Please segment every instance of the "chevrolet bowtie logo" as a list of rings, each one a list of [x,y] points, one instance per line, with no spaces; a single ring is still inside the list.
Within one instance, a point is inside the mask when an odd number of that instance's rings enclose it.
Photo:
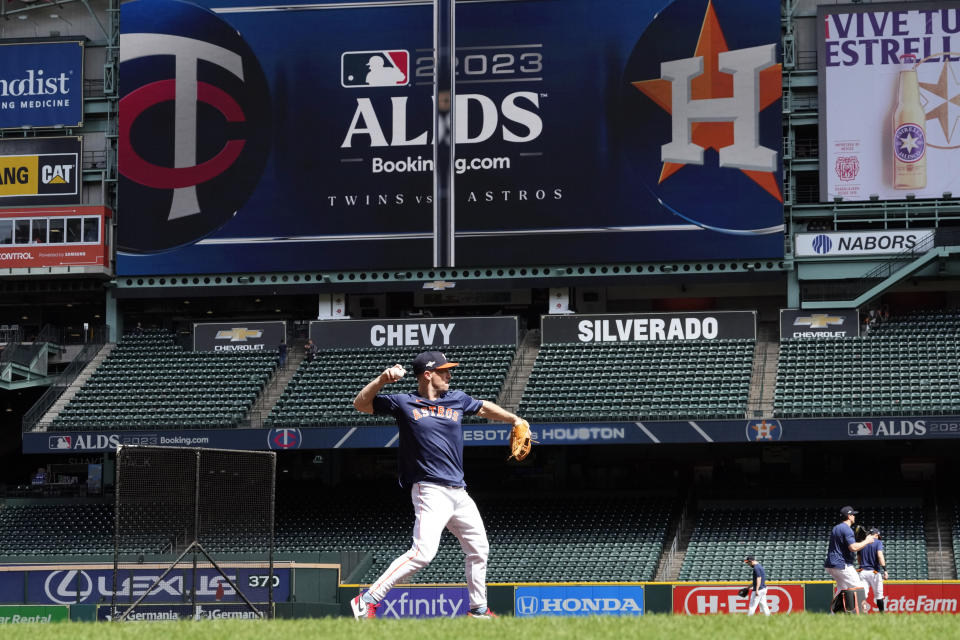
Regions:
[[[842,316],[831,316],[827,314],[812,314],[811,316],[805,317],[797,317],[794,322],[794,325],[807,326],[811,328],[826,328],[831,325],[842,325],[845,318]]]
[[[232,342],[244,342],[249,339],[261,337],[263,332],[260,330],[250,330],[246,328],[231,328],[233,329],[217,331],[216,339],[228,339]]]

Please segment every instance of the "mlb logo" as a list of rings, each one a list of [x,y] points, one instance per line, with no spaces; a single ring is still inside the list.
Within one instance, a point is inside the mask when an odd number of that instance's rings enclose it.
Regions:
[[[405,50],[376,50],[372,51],[354,51],[341,53],[341,86],[346,87],[392,87],[405,86],[409,84],[409,52]]]
[[[53,450],[66,449],[72,449],[72,437],[64,435],[62,436],[53,436],[49,437],[48,448]]]
[[[873,435],[873,426],[872,422],[848,422],[848,436],[869,436]]]

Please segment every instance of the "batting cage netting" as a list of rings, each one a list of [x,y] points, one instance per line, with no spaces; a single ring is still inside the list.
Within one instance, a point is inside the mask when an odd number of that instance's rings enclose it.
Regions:
[[[143,446],[120,446],[117,451],[115,519],[115,545],[112,598],[109,618],[113,620],[232,618],[273,617],[274,588],[278,583],[274,570],[275,453],[213,449]]]

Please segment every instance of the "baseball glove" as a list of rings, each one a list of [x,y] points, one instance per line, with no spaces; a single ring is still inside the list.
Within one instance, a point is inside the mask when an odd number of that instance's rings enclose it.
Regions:
[[[742,598],[746,598],[749,594],[751,589],[750,587],[742,587],[738,592],[738,596]]]
[[[858,524],[856,524],[853,529],[855,537],[855,542],[861,542],[866,538],[868,533],[866,528]]]
[[[522,419],[518,419],[514,424],[511,431],[509,444],[511,453],[507,460],[513,459],[520,461],[524,460],[529,454],[532,448],[534,442],[528,422]]]

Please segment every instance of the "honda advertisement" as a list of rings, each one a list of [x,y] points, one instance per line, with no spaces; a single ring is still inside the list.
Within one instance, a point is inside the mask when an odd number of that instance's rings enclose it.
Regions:
[[[18,129],[36,127],[79,127],[84,123],[83,94],[84,40],[74,37],[25,41],[7,41],[0,43],[0,129]],[[20,13],[23,19],[28,18],[27,14]]]
[[[462,345],[517,345],[519,331],[517,318],[513,316],[495,317],[473,317],[361,320],[334,320],[312,321],[310,325],[310,337],[319,349],[390,347],[416,347],[433,350]]]
[[[599,343],[733,339],[756,339],[756,311],[717,311],[711,312],[626,314],[541,316],[542,343]]]
[[[121,4],[118,164],[120,196],[128,213],[118,227],[119,275],[409,268],[432,267],[435,243],[448,249],[449,267],[783,257],[781,26],[779,3],[747,0],[647,0],[484,1],[456,3],[455,93],[434,99],[433,10],[431,2],[340,1],[321,3],[137,0]],[[449,209],[434,209],[434,162],[434,143],[455,143]],[[440,121],[434,132],[435,101]]]
[[[154,587],[154,582],[165,572],[166,566],[157,565],[151,568],[121,569],[114,584],[113,568],[67,568],[49,569],[28,567],[22,571],[0,572],[0,595],[3,599],[2,604],[102,604],[111,602],[115,592],[118,602],[131,603],[146,593],[145,604],[191,602],[192,567],[176,568],[164,577]],[[242,603],[242,599],[231,585],[214,568],[199,568],[197,572],[197,600],[203,603]],[[263,567],[224,567],[225,572],[249,600],[256,602],[266,602],[268,598],[269,571]],[[291,592],[291,570],[287,568],[274,568],[273,593],[274,601],[283,602],[288,600]]]
[[[286,341],[286,321],[270,321],[266,322],[206,323],[195,323],[193,327],[193,345],[194,351],[258,351],[277,350],[279,344]]]
[[[960,35],[957,28],[960,12],[955,1],[919,3],[820,4],[817,9],[818,39],[821,200],[828,201],[838,197],[851,201],[949,197],[960,192],[960,130],[957,126],[957,105],[960,95],[957,79],[960,75]]]
[[[518,586],[515,591],[515,616],[520,617],[549,616],[641,616],[644,611],[644,586],[631,586],[581,585],[579,586]]]
[[[673,588],[673,613],[696,615],[723,614],[748,614],[749,598],[739,597],[738,592],[744,585],[677,585]],[[800,584],[767,585],[766,601],[772,614],[793,613],[804,611],[804,586]]]

